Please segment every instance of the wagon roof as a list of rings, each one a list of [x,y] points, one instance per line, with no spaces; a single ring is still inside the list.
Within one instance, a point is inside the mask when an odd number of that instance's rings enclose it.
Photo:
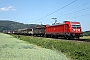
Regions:
[[[20,31],[29,30],[33,28],[25,28],[23,29],[18,29],[18,31]]]

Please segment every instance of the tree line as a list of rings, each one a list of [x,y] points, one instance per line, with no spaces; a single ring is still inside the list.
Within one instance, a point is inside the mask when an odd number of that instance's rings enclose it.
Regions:
[[[88,31],[84,31],[83,34],[85,36],[90,36],[90,30]]]

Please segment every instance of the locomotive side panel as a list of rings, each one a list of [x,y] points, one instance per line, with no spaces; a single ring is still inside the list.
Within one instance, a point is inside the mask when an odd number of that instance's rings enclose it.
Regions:
[[[69,32],[70,30],[69,31],[69,26],[66,24],[60,24],[58,25],[50,26],[46,27],[46,35],[50,37],[55,37],[56,38],[60,37],[64,37],[65,33]]]
[[[59,33],[59,34],[64,32],[64,25],[59,25],[54,27],[55,29],[54,33],[55,31],[55,33]]]
[[[60,24],[62,25],[58,25],[46,27],[46,33],[49,34],[61,34],[67,32],[69,32],[69,26],[66,24]]]

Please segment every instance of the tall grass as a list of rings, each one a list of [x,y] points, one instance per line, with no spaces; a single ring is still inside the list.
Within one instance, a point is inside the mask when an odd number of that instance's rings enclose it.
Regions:
[[[59,40],[54,40],[47,38],[41,38],[33,37],[25,36],[21,36],[20,39],[26,41],[30,43],[37,44],[35,45],[41,46],[45,48],[57,50],[62,52],[67,55],[67,56],[72,58],[74,60],[90,60],[90,43],[81,42],[73,41],[75,42],[71,41]],[[17,37],[17,35],[14,35],[14,37]]]
[[[20,40],[9,35],[0,33],[0,60],[67,60],[66,56],[60,52],[52,50],[39,47],[32,44],[30,44],[27,42]],[[21,37],[26,39],[28,37],[23,37],[23,36]]]

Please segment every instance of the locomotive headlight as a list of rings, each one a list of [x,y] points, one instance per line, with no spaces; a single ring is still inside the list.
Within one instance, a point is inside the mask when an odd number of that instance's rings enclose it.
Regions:
[[[77,30],[80,32],[80,29]]]
[[[75,31],[75,29],[72,30]]]
[[[74,30],[76,29],[72,29],[72,32],[76,31]]]

